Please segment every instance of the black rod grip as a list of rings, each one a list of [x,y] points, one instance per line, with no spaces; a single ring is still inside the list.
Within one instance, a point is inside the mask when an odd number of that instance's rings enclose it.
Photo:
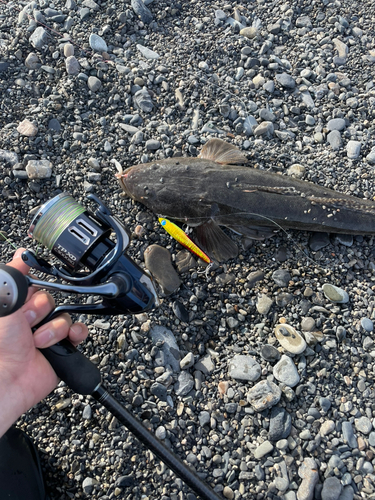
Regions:
[[[75,392],[82,395],[91,395],[101,383],[101,377],[99,369],[67,340],[65,339],[60,342],[50,347],[40,350],[46,358],[59,378],[62,380]]]

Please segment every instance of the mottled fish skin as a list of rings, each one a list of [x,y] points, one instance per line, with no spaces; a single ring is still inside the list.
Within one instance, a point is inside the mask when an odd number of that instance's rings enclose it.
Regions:
[[[165,159],[128,168],[122,175],[117,175],[122,187],[129,196],[143,204],[160,216],[186,223],[193,227],[201,225],[213,220],[218,224],[258,239],[271,236],[277,224],[283,228],[324,232],[351,234],[375,234],[375,202],[357,198],[305,181],[287,176],[243,166],[219,164],[215,161],[203,158],[184,158]],[[260,227],[257,235],[256,226]]]

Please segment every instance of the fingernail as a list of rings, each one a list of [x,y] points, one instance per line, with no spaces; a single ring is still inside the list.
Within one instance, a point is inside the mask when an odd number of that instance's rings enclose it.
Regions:
[[[37,348],[41,348],[47,345],[54,337],[54,332],[48,328],[42,331],[41,331],[36,334],[34,334],[34,343]]]
[[[71,329],[73,329],[73,330],[76,335],[80,335],[81,334],[83,330],[81,325],[77,324],[73,324],[75,325],[72,325]]]
[[[32,325],[35,320],[37,316],[36,312],[33,310],[29,310],[25,312],[24,313],[24,314],[29,324]]]

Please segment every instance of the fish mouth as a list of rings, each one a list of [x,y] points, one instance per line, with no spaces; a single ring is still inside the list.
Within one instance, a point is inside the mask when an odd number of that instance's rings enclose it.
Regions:
[[[120,186],[127,196],[133,198],[132,194],[127,184],[127,179],[129,175],[131,168],[129,168],[124,172],[114,174],[118,181]]]

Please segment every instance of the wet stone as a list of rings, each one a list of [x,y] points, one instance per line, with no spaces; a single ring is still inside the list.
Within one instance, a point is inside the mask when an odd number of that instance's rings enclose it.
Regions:
[[[252,387],[249,391],[247,395],[247,400],[253,407],[257,411],[262,411],[275,405],[278,403],[281,397],[281,391],[279,387],[274,383],[270,381],[266,380],[262,380]]]
[[[251,381],[256,381],[260,377],[261,373],[261,367],[257,361],[250,356],[242,355],[235,355],[229,363],[228,372],[229,376],[235,379]]]
[[[270,441],[278,441],[284,439],[288,437],[291,431],[292,424],[292,420],[291,416],[284,408],[280,407],[273,407],[271,411],[270,417],[270,421],[268,437]]]
[[[295,387],[299,382],[300,378],[296,367],[293,361],[289,356],[283,355],[278,363],[274,366],[273,370],[273,374],[276,379],[281,382],[291,387]]]
[[[270,363],[275,362],[279,360],[281,356],[279,351],[273,346],[269,344],[266,344],[262,346],[261,351],[261,356],[267,361],[272,362]]]

